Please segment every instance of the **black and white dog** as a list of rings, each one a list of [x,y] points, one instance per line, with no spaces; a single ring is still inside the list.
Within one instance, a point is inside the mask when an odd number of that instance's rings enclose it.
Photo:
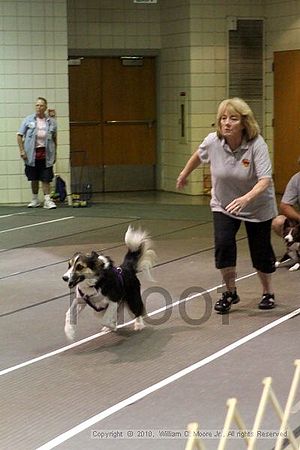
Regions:
[[[117,311],[120,304],[124,303],[134,315],[135,319],[134,330],[140,330],[144,328],[143,316],[144,312],[144,306],[142,301],[140,281],[137,276],[138,271],[150,271],[156,259],[156,254],[152,247],[152,242],[147,232],[140,229],[136,230],[129,226],[125,236],[125,243],[127,247],[127,252],[122,263],[119,267],[114,266],[113,261],[108,257],[94,251],[89,254],[75,253],[69,262],[69,268],[62,278],[67,282],[70,288],[75,287],[75,298],[66,314],[65,323],[65,333],[68,339],[73,340],[75,336],[77,322],[79,313],[88,305],[96,311],[102,313],[101,323],[103,327],[116,330],[117,326]]]
[[[299,270],[300,266],[300,223],[292,224],[287,220],[286,220],[283,231],[283,235],[286,245],[286,253],[294,264],[289,268],[289,271],[295,271]],[[277,267],[281,264],[277,261],[276,265]]]

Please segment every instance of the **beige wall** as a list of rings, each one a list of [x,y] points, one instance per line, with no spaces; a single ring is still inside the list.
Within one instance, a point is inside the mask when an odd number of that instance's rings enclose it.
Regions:
[[[156,4],[134,4],[132,0],[68,0],[68,23],[69,49],[90,49],[101,50],[138,49],[160,48],[160,1]]]
[[[179,0],[171,1],[167,0],[161,4],[161,42],[160,65],[160,121],[161,127],[159,181],[161,189],[174,191],[176,176],[178,169],[183,163],[190,147],[190,128],[188,123],[186,127],[187,139],[183,141],[180,136],[180,100],[184,101],[186,113],[185,120],[188,120],[189,114],[189,104],[191,83],[190,64],[191,54],[190,31],[190,11],[189,2],[183,2]],[[184,97],[179,94],[185,93]]]
[[[181,7],[181,14],[176,14],[184,2],[167,0],[162,3],[162,13],[161,24],[166,19],[174,33],[165,40],[162,27],[162,70],[168,73],[168,78],[161,80],[162,84],[168,91],[168,104],[162,99],[162,116],[164,120],[162,128],[162,170],[161,185],[162,189],[173,191],[178,173],[201,140],[213,129],[210,125],[215,122],[215,113],[219,101],[227,95],[227,22],[229,17],[244,18],[265,18],[265,100],[264,135],[269,146],[271,157],[273,157],[273,131],[272,127],[273,109],[273,81],[272,64],[274,51],[300,49],[300,2],[296,0],[242,0],[238,2],[217,0],[195,0],[188,2],[189,6]],[[187,116],[188,138],[187,143],[181,143],[178,137],[178,125],[179,111],[176,103],[179,92],[183,89],[187,91]],[[205,192],[205,181],[209,172],[207,167],[201,167],[191,175],[185,193],[198,194]],[[173,59],[164,57],[166,53],[173,55]],[[168,49],[166,43],[174,43]],[[179,62],[178,54],[179,50],[182,57]],[[171,26],[172,22],[176,23],[176,27]]]
[[[46,97],[49,103],[49,107],[56,109],[58,115],[60,160],[57,165],[57,169],[65,178],[69,172],[68,91],[67,64],[67,17],[66,0],[47,0],[47,2],[32,0],[8,1],[0,0],[0,116],[0,203],[12,203],[27,202],[31,197],[29,185],[23,173],[24,165],[20,158],[16,138],[16,133],[23,117],[33,112],[37,95]]]
[[[273,55],[275,51],[283,51],[300,49],[300,1],[296,0],[291,0],[287,1],[281,0],[268,0],[265,5],[264,12],[266,18],[265,47],[265,134],[272,155],[273,153],[273,130],[272,126],[273,112],[273,100],[274,96],[273,87],[273,74],[272,69]]]
[[[273,115],[273,75],[271,69],[274,51],[300,49],[300,2],[296,0],[173,0],[158,0],[157,4],[135,4],[131,0],[45,0],[0,0],[0,117],[0,203],[25,203],[30,197],[30,189],[23,173],[23,164],[19,157],[16,142],[16,132],[23,117],[33,111],[35,99],[39,95],[47,97],[50,107],[57,109],[59,132],[59,158],[55,170],[68,180],[69,172],[69,138],[67,58],[68,51],[73,52],[85,50],[95,54],[113,54],[121,50],[134,51],[138,49],[158,53],[159,120],[160,130],[158,148],[159,158],[158,177],[160,189],[173,191],[178,173],[187,159],[207,133],[211,131],[218,102],[227,95],[227,17],[234,16],[238,18],[265,18],[265,134],[272,154],[273,137],[271,123]],[[203,193],[203,181],[207,170],[199,169],[193,174],[186,192],[190,194]],[[179,108],[182,91],[185,95],[187,134],[184,140],[180,138]]]
[[[169,94],[168,105],[162,100],[162,108],[164,120],[162,128],[162,167],[161,188],[174,192],[176,179],[181,168],[202,139],[210,132],[214,130],[212,125],[215,121],[215,115],[218,103],[227,96],[227,17],[234,16],[239,18],[248,17],[263,18],[263,4],[261,0],[254,1],[242,0],[234,2],[196,0],[187,3],[186,7],[180,6],[186,2],[167,0],[162,3],[162,15],[161,24],[165,20],[169,27],[169,34],[164,37],[165,26],[162,26],[162,62],[163,70],[169,74],[168,78],[161,81],[163,86],[167,89]],[[185,193],[198,194],[205,192],[207,186],[205,182],[209,174],[209,167],[201,167],[191,175]],[[187,92],[186,106],[187,110],[187,126],[188,138],[186,142],[180,142],[178,121],[179,117],[178,98],[182,90]],[[166,55],[172,55],[169,59]]]

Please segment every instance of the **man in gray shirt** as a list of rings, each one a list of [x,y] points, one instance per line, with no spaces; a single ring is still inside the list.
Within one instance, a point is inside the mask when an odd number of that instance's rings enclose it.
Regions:
[[[299,210],[300,206],[300,172],[299,172],[292,176],[287,185],[279,206],[279,210],[281,214],[274,218],[272,223],[272,227],[276,234],[283,237],[284,229],[285,226],[292,226],[300,222],[300,214]],[[280,262],[284,262],[291,258],[286,254],[281,258]]]

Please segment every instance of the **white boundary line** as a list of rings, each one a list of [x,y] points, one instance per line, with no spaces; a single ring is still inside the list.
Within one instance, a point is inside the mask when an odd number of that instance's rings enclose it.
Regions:
[[[266,332],[286,321],[299,314],[300,312],[300,307],[294,311],[288,314],[236,341],[213,354],[158,382],[118,403],[83,422],[74,427],[39,447],[35,450],[50,450],[54,448],[92,426],[128,406],[144,398],[154,392],[164,387],[198,369],[210,363],[220,357],[234,350],[244,344]]]
[[[15,213],[3,215],[0,216],[0,218],[5,218],[14,216],[19,215],[23,215],[28,213],[24,212],[18,212],[20,213]]]
[[[55,356],[68,350],[79,346],[97,338],[111,332],[109,331],[103,331],[98,333],[53,351],[32,359],[0,371],[0,376],[2,376],[22,368],[38,362],[53,356]],[[186,298],[182,299],[153,311],[148,314],[149,317],[157,314],[172,307],[176,306],[181,303],[191,300],[196,297],[208,293],[215,291],[223,285],[218,285],[203,292],[192,295]],[[235,281],[240,281],[244,279],[248,278],[256,274],[258,272],[254,272],[239,278]],[[131,324],[135,321],[133,320],[127,322],[117,326],[118,329],[122,328]]]
[[[63,218],[57,219],[41,222],[34,224],[27,225],[13,228],[8,229],[0,231],[1,234],[17,230],[33,227],[47,224],[57,222],[72,219],[76,218],[73,216],[69,216]]]
[[[0,371],[0,376],[2,376],[15,371],[22,368],[33,364],[41,361],[50,357],[55,356],[68,350],[83,344],[97,338],[109,332],[110,331],[104,331],[88,337],[76,342],[43,355],[32,359],[19,364]]]
[[[50,450],[54,448],[92,426],[126,407],[127,406],[141,399],[179,379],[213,361],[266,332],[297,315],[300,314],[300,307],[290,313],[243,337],[213,354],[160,381],[116,404],[81,423],[44,444],[35,450]],[[38,357],[24,362],[15,366],[0,371],[0,376],[6,374],[64,352],[72,348],[79,346],[96,338],[108,333],[110,331],[104,331],[88,337],[74,343]],[[179,300],[169,305],[154,311],[148,314],[150,316],[154,315],[168,308],[173,307],[183,302],[204,294],[211,292],[223,286],[219,285],[200,293],[197,293],[184,299]],[[240,281],[256,274],[258,272],[254,272],[237,279],[236,281]],[[133,320],[118,326],[119,329],[133,323]]]

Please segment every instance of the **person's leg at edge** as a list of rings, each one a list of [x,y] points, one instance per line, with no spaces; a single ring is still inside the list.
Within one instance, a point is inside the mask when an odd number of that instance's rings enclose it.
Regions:
[[[236,267],[234,266],[230,266],[232,267],[228,267],[221,269],[220,270],[222,277],[224,283],[226,287],[226,290],[230,292],[235,292],[236,290]]]
[[[287,218],[283,215],[279,215],[273,219],[272,224],[272,229],[278,236],[283,237],[283,234],[284,224]]]
[[[275,297],[272,285],[272,274],[270,273],[266,273],[259,271],[257,271],[259,277],[262,285],[263,293],[262,297],[258,305],[259,309],[273,309],[275,306]]]
[[[50,192],[51,186],[50,188],[50,183],[48,182],[43,181],[42,184],[42,189],[45,196],[48,195],[50,196]]]
[[[42,183],[42,187],[44,195],[44,208],[49,209],[56,209],[56,205],[53,201],[50,196],[51,188],[50,183],[48,182],[43,181]]]
[[[257,271],[258,276],[261,282],[263,291],[263,295],[266,294],[273,293],[272,280],[272,274],[270,273],[266,273],[259,271]]]
[[[40,206],[40,202],[38,198],[39,186],[39,180],[32,180],[31,183],[32,199],[30,203],[28,205],[29,208],[34,208]]]
[[[43,168],[42,177],[42,187],[44,195],[44,208],[49,209],[56,209],[56,205],[53,201],[50,196],[51,190],[51,186],[50,182],[52,181],[53,177],[53,168],[51,167],[47,168],[45,167]]]
[[[232,304],[239,303],[240,299],[237,293],[236,286],[236,267],[234,266],[224,268],[220,269],[221,274],[223,282],[226,290],[222,293],[222,297],[215,303],[214,309],[221,314],[228,313],[231,308]]]
[[[286,225],[288,225],[292,224],[287,218],[287,217],[283,215],[279,215],[273,219],[272,224],[272,229],[278,236],[283,237],[284,237],[284,230]],[[289,255],[288,248],[286,245],[286,250],[282,257],[276,263],[276,267],[280,266],[280,264],[284,263],[290,260],[291,259]]]
[[[25,164],[25,166],[24,171],[27,178],[30,183],[32,195],[32,199],[30,203],[27,205],[29,208],[33,208],[41,206],[38,198],[39,186],[39,178],[37,170],[35,166],[30,166]]]
[[[33,196],[38,196],[39,188],[39,180],[34,180],[32,181],[31,182],[31,187]]]
[[[237,252],[235,236],[240,226],[240,221],[232,218],[221,213],[215,213],[213,214],[214,220],[215,244],[215,258],[216,268],[220,270],[226,291],[222,293],[222,297],[216,302],[214,309],[222,314],[227,312],[231,309],[231,305],[240,301],[236,291],[236,260]]]
[[[271,309],[275,307],[275,298],[272,283],[272,274],[275,270],[275,264],[276,258],[271,243],[271,225],[272,221],[270,220],[263,222],[252,223],[250,222],[246,223],[246,231],[247,229],[249,248],[253,266],[256,270],[262,286],[262,297],[258,305],[260,309]]]

